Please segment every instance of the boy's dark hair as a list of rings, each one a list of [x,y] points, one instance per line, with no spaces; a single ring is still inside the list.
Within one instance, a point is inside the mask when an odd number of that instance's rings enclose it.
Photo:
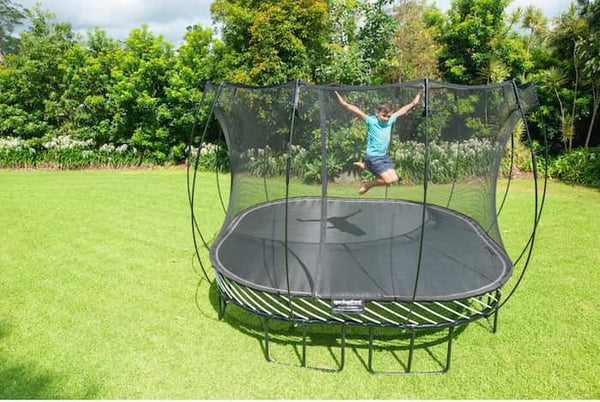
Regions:
[[[389,102],[382,102],[377,105],[376,110],[378,113],[382,113],[387,114],[392,112],[393,111],[393,107],[391,103]]]

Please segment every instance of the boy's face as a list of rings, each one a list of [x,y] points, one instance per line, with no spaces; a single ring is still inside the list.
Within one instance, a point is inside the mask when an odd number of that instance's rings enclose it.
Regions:
[[[376,112],[376,116],[377,116],[379,120],[382,124],[386,124],[390,119],[392,114],[391,112]]]

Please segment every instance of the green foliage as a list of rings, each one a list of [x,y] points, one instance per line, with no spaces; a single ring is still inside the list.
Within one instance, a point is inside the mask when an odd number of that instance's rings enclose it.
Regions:
[[[115,146],[111,144],[105,144],[98,149],[94,148],[92,139],[84,141],[74,139],[68,136],[58,136],[46,140],[36,139],[26,141],[16,138],[0,138],[0,166],[8,168],[43,168],[66,169],[99,168],[120,168],[138,165],[138,158],[136,149],[130,149],[127,145]]]
[[[230,170],[228,153],[226,148],[222,145],[209,143],[202,143],[199,148],[192,147],[190,150],[190,157],[189,161],[190,165],[195,166],[200,170],[205,171],[215,171],[226,172]]]
[[[452,142],[442,141],[429,143],[428,156],[428,179],[430,183],[443,184],[475,177],[479,177],[488,175],[493,164],[496,151],[487,139],[471,139],[466,141],[456,141]],[[421,142],[409,141],[400,143],[392,158],[395,162],[397,171],[404,181],[411,183],[422,183],[424,179],[425,165],[425,144]]]
[[[397,58],[399,50],[394,40],[397,33],[398,22],[392,10],[390,0],[378,0],[374,2],[355,0],[329,0],[329,24],[328,41],[324,46],[325,50],[313,78],[318,83],[338,83],[354,85],[369,85],[389,82],[398,63]]]
[[[600,188],[600,148],[590,148],[588,149],[580,148],[551,159],[549,163],[549,176],[557,178],[569,183],[587,185]]]
[[[398,24],[394,37],[394,43],[396,50],[395,60],[387,67],[386,76],[388,82],[400,82],[427,77],[431,79],[439,79],[438,58],[441,47],[435,40],[437,29],[434,24],[428,25],[427,21],[430,11],[426,6],[424,0],[403,0],[397,3],[394,14]]]
[[[67,54],[73,43],[73,34],[69,24],[51,22],[54,17],[51,13],[44,12],[37,7],[27,12],[32,25],[29,31],[22,33],[17,54],[7,56],[7,66],[0,70],[0,119],[3,123],[0,127],[0,134],[20,137],[24,139],[39,138],[47,134],[58,135],[58,127],[65,119],[60,106],[60,99],[65,87],[65,78]]]
[[[387,12],[385,7],[390,5],[394,2],[390,0],[376,0],[373,4],[365,2],[363,7],[365,7],[364,24],[361,28],[358,34],[359,47],[364,51],[362,57],[368,72],[371,77],[370,84],[384,84],[385,72],[389,70],[396,55],[396,50],[394,46],[394,37],[399,23]]]
[[[526,134],[525,127],[523,120],[519,120],[513,130],[511,143],[507,145],[504,156],[501,162],[500,169],[501,174],[506,177],[510,175],[514,175],[519,172],[533,172],[532,152],[531,148],[524,143],[523,139]],[[538,157],[537,162],[538,162],[537,171],[541,174],[545,171],[543,159]],[[534,152],[539,152],[540,150],[536,147],[534,142]]]
[[[53,15],[36,8],[29,12],[32,28],[22,34],[21,45],[17,54],[9,55],[7,67],[0,69],[0,137],[15,137],[23,139],[49,139],[64,136],[78,140],[91,141],[85,155],[78,155],[82,166],[106,162],[108,167],[114,163],[104,157],[90,162],[89,152],[99,151],[103,146],[128,146],[131,152],[126,160],[118,163],[130,164],[130,156],[135,155],[138,164],[153,163],[180,163],[185,157],[185,148],[193,126],[203,124],[199,120],[203,115],[199,109],[203,84],[214,76],[213,55],[209,52],[213,44],[212,32],[197,26],[189,29],[179,52],[175,53],[171,44],[149,32],[147,25],[133,29],[124,43],[115,42],[101,29],[88,30],[87,41],[74,40],[70,25],[56,22]],[[64,163],[62,155],[55,163],[59,166],[76,166],[75,162]],[[53,154],[47,150],[36,149],[48,158]],[[41,156],[36,156],[37,163],[51,163],[42,161]]]
[[[202,127],[207,117],[207,105],[201,106],[204,83],[226,80],[254,84],[274,84],[298,78],[311,82],[363,85],[402,81],[425,76],[467,84],[496,82],[513,77],[518,81],[535,81],[542,106],[528,118],[532,136],[541,144],[543,131],[549,135],[551,155],[557,155],[573,147],[598,145],[597,122],[600,105],[599,8],[596,1],[580,0],[564,11],[550,30],[539,9],[517,10],[508,20],[504,12],[508,1],[478,0],[455,0],[446,14],[420,0],[312,0],[294,1],[216,0],[210,8],[221,32],[218,40],[211,30],[195,25],[188,28],[182,45],[177,49],[144,26],[132,30],[124,42],[115,41],[99,28],[89,31],[84,39],[74,34],[69,23],[57,21],[53,14],[37,6],[25,12],[11,0],[0,0],[0,44],[9,45],[14,27],[27,17],[28,27],[6,56],[5,64],[0,67],[0,138],[21,140],[40,155],[33,156],[25,149],[11,148],[13,164],[31,165],[43,160],[41,153],[51,154],[40,145],[60,136],[91,143],[85,150],[98,153],[103,146],[126,146],[137,163],[180,163],[186,159],[186,145],[194,128]],[[357,149],[334,138],[338,133],[331,133],[330,177],[346,170]],[[450,119],[443,106],[430,118],[430,139],[437,141]],[[307,160],[302,175],[309,180],[320,180],[319,158]],[[469,119],[465,128],[484,132],[488,116],[485,122]],[[213,122],[204,141],[215,142],[217,130]],[[419,125],[416,139],[424,132]],[[201,141],[195,133],[194,143]]]
[[[328,28],[327,7],[325,0],[301,0],[269,1],[255,2],[244,0],[217,0],[210,6],[215,21],[223,24],[222,34],[224,43],[228,46],[226,56],[233,62],[232,75],[234,80],[250,84],[267,85],[281,83],[294,79],[310,80],[323,53],[325,37]]]
[[[439,40],[443,47],[440,56],[440,68],[443,78],[450,82],[469,84],[479,82],[483,72],[483,82],[488,84],[492,80],[503,79],[508,76],[519,77],[524,71],[528,58],[523,44],[514,32],[507,28],[504,18],[504,11],[509,2],[508,0],[455,0],[451,4],[447,19],[441,21]],[[497,78],[491,71],[508,69],[509,73],[503,72]]]

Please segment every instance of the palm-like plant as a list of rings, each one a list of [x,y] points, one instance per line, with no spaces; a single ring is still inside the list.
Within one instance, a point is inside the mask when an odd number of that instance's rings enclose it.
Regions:
[[[528,29],[531,32],[526,40],[526,50],[529,55],[532,46],[538,44],[544,40],[547,34],[547,25],[548,21],[546,17],[545,17],[541,8],[530,5],[524,11],[521,24],[522,28]]]
[[[477,73],[479,80],[487,85],[494,83],[499,83],[505,80],[510,76],[510,72],[509,68],[505,65],[503,61],[497,57],[492,56],[487,64],[477,70]]]
[[[562,140],[565,145],[565,149],[569,151],[572,149],[572,144],[575,133],[574,119],[572,113],[565,113],[562,124]]]

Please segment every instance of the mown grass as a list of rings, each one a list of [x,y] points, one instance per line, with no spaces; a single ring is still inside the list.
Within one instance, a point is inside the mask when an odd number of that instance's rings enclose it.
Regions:
[[[598,399],[600,371],[600,302],[599,191],[551,182],[531,264],[517,293],[500,313],[498,334],[491,334],[485,320],[460,329],[455,338],[451,371],[443,376],[376,376],[366,372],[366,330],[352,329],[348,340],[345,370],[335,374],[265,363],[263,356],[260,319],[230,305],[224,321],[217,320],[215,291],[204,283],[199,286],[198,264],[193,264],[193,248],[184,169],[134,171],[2,171],[0,179],[0,399],[137,399],[475,399]],[[531,180],[515,180],[511,185],[511,195],[501,215],[501,231],[511,256],[518,255],[531,228],[532,212]],[[224,218],[216,192],[214,174],[201,173],[196,187],[202,200],[195,211],[208,238],[215,234]],[[338,350],[328,346],[340,341],[333,327],[309,329],[309,364],[335,365]],[[381,368],[399,368],[407,353],[404,334],[384,331],[379,334],[386,342],[377,342],[376,363]],[[299,330],[274,322],[273,356],[284,361],[297,362]],[[426,368],[444,356],[443,334],[430,334],[429,347],[417,350],[415,369]]]

